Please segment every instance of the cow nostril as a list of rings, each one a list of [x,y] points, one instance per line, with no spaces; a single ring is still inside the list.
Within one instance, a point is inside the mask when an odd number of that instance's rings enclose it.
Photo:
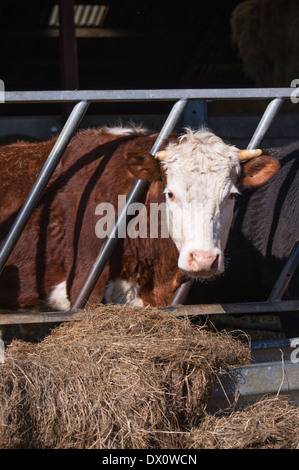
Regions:
[[[188,267],[194,271],[198,271],[214,273],[214,274],[218,273],[220,265],[221,255],[210,252],[200,251],[193,251],[188,254]]]
[[[212,271],[214,271],[214,272],[218,270],[219,260],[219,254],[217,254],[215,259],[211,267]]]

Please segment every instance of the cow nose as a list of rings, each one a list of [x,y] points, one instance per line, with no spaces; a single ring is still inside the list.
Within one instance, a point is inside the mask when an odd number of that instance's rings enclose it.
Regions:
[[[191,271],[198,272],[208,272],[216,274],[219,270],[221,261],[221,258],[219,254],[199,250],[197,251],[193,251],[189,253],[188,258],[188,265]]]

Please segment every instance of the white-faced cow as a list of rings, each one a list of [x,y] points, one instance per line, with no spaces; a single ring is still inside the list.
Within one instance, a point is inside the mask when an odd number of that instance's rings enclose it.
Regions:
[[[240,151],[233,146],[226,144],[209,130],[203,129],[196,132],[189,130],[182,136],[171,135],[165,144],[164,150],[153,157],[149,152],[158,136],[139,129],[101,129],[79,131],[72,139],[47,188],[15,248],[0,278],[0,306],[13,309],[46,304],[49,309],[67,310],[76,297],[104,241],[97,236],[95,228],[99,218],[96,209],[100,203],[105,202],[117,207],[118,195],[128,195],[136,178],[148,180],[149,186],[140,200],[148,210],[152,203],[166,203],[171,238],[127,237],[120,240],[89,300],[91,304],[101,302],[127,302],[132,305],[167,306],[186,274],[195,278],[208,278],[224,271],[224,253],[233,214],[234,198],[240,187],[258,186],[264,183],[277,172],[279,165],[276,159],[262,155],[260,151]],[[22,143],[0,147],[1,172],[0,191],[1,200],[0,233],[3,240],[50,150],[55,140],[31,144]]]

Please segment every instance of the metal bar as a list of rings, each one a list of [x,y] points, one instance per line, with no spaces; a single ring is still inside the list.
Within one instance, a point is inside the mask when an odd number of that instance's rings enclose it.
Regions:
[[[270,349],[285,348],[289,348],[294,347],[293,344],[296,341],[293,341],[297,338],[286,338],[282,339],[274,339],[276,340],[270,339],[272,340],[256,341],[251,343],[251,350]],[[298,341],[299,343],[299,339],[298,337]]]
[[[82,311],[77,313],[76,311],[72,312],[71,311],[63,312],[28,312],[10,313],[6,311],[4,313],[0,312],[0,326],[16,325],[29,324],[40,324],[57,323],[82,320],[83,316]]]
[[[228,369],[226,374],[221,377],[217,377],[218,381],[213,386],[208,404],[208,411],[211,413],[227,408],[229,405],[234,404],[234,409],[238,410],[242,406],[252,404],[260,400],[267,395],[280,395],[285,394],[291,397],[296,406],[299,406],[298,365],[292,361],[279,359],[272,361],[246,365]]]
[[[132,188],[124,205],[119,214],[114,226],[106,239],[100,252],[80,291],[73,304],[72,309],[79,309],[84,307],[102,272],[110,256],[118,241],[118,236],[119,228],[124,226],[126,224],[128,207],[134,202],[138,201],[141,195],[149,182],[139,179],[137,179]],[[159,150],[164,140],[167,138],[174,128],[187,104],[187,100],[179,100],[173,107],[163,127],[160,132],[150,153],[153,155]]]
[[[172,306],[181,305],[179,304],[184,304],[186,300],[190,290],[193,284],[193,280],[186,280],[188,281],[183,281],[182,283],[175,293],[169,305]]]
[[[158,89],[150,90],[146,89],[140,90],[64,90],[24,91],[11,91],[5,93],[5,103],[36,103],[59,102],[74,102],[83,101],[106,102],[148,101],[177,101],[181,99],[198,100],[256,99],[290,99],[296,88],[270,88],[226,89]]]
[[[293,275],[297,268],[299,264],[299,238],[295,243],[291,253],[284,266],[271,292],[268,301],[276,301],[281,299],[287,288],[291,280]]]
[[[249,149],[254,149],[259,147],[261,143],[264,138],[266,133],[281,107],[284,101],[282,98],[276,98],[271,101],[268,105],[257,127],[255,132],[250,141],[247,147]]]
[[[257,322],[235,321],[221,321],[215,320],[217,321],[213,321],[213,326],[217,329],[221,328],[222,329],[226,328],[242,330],[249,330],[270,331],[274,331],[281,332],[283,328],[279,325],[269,322],[261,322],[255,321]]]
[[[62,130],[40,173],[25,202],[19,212],[9,232],[0,249],[0,275],[11,253],[37,204],[61,157],[74,133],[79,125],[89,106],[89,102],[83,101],[75,106],[72,112]]]
[[[262,141],[272,122],[276,116],[284,101],[282,98],[274,98],[268,105],[257,127],[255,132],[250,141],[247,147],[249,149],[253,149],[259,147]],[[180,304],[184,303],[193,284],[193,280],[189,280],[184,282],[177,290],[170,304],[171,306]]]
[[[232,314],[261,314],[284,311],[299,311],[299,300],[290,300],[292,301],[257,302],[222,304],[209,304],[191,305],[177,306],[159,307],[158,310],[166,311],[177,316],[194,316]]]
[[[229,314],[234,315],[253,313],[254,314],[260,314],[278,312],[281,310],[286,311],[299,311],[299,300],[295,301],[254,302],[249,303],[229,304],[213,304],[191,305],[172,307],[160,307],[157,309],[177,316],[200,316]],[[84,316],[84,310],[73,310],[58,312],[34,312],[30,311],[14,313],[6,310],[0,312],[0,326],[15,324],[27,324],[50,323],[62,322],[82,319]]]

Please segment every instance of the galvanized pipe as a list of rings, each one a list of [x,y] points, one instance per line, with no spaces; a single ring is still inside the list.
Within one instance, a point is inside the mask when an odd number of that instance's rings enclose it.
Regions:
[[[119,214],[114,226],[106,239],[100,252],[80,291],[77,296],[72,306],[72,310],[80,309],[84,307],[92,292],[102,272],[118,241],[118,236],[119,228],[124,226],[126,224],[128,207],[133,203],[139,200],[148,183],[148,182],[137,178],[126,201]],[[150,152],[153,155],[160,149],[163,142],[173,130],[187,104],[187,99],[183,99],[175,103]]]
[[[169,305],[171,306],[182,305],[184,304],[186,300],[191,288],[193,284],[193,280],[187,280],[182,282],[182,283],[175,293]]]
[[[284,101],[282,98],[276,98],[271,101],[268,105],[257,127],[255,132],[250,141],[247,147],[249,149],[255,149],[259,147],[264,138],[266,133],[281,107]]]
[[[12,251],[20,237],[36,206],[44,190],[59,162],[71,138],[78,127],[88,108],[90,102],[84,101],[80,101],[73,109],[58,138],[45,163],[25,202],[19,212],[9,232],[0,249],[0,274],[1,274]]]
[[[281,300],[291,280],[293,275],[297,268],[299,264],[299,238],[295,243],[290,255],[285,264],[271,292],[268,300],[271,301]]]
[[[62,102],[94,101],[95,102],[119,102],[142,101],[177,101],[181,99],[196,100],[243,100],[260,99],[271,100],[276,98],[283,99],[291,99],[292,93],[296,92],[296,88],[260,88],[218,89],[161,89],[121,90],[66,90],[58,91],[54,90],[32,91],[10,91],[5,93],[5,103],[39,103]]]
[[[249,149],[253,149],[259,147],[264,137],[270,126],[277,114],[283,103],[283,98],[274,98],[268,105],[257,127],[255,132],[250,141],[247,147]],[[193,284],[193,280],[187,280],[182,283],[175,293],[170,303],[171,306],[179,305],[184,303]]]

